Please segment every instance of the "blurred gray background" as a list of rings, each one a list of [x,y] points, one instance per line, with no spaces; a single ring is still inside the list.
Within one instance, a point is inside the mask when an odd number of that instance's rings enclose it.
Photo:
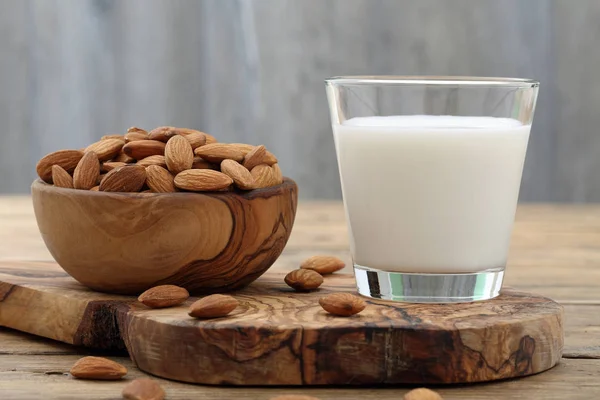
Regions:
[[[351,74],[440,74],[527,77],[542,81],[522,186],[521,201],[600,202],[600,42],[600,0],[531,0],[292,0],[0,0],[0,193],[26,193],[35,174],[34,165],[42,155],[58,149],[83,147],[106,133],[120,133],[133,124],[149,129],[161,125],[192,127],[216,135],[220,140],[264,144],[278,156],[284,173],[298,181],[303,199],[333,199],[341,196],[323,80],[329,76]]]

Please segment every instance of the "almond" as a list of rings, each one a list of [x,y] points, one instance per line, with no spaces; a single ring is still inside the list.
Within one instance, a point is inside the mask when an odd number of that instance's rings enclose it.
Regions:
[[[59,165],[52,165],[52,180],[54,185],[58,187],[67,188],[73,188],[73,179],[71,175]]]
[[[330,274],[337,271],[342,269],[345,267],[345,263],[337,257],[331,256],[316,255],[309,258],[303,261],[300,266],[301,269],[307,269],[315,271],[322,275]]]
[[[114,139],[118,139],[122,141],[124,141],[124,135],[118,134],[112,134],[108,135],[105,135],[101,137],[101,140]]]
[[[318,273],[314,271],[310,270],[303,269],[299,269],[290,272],[285,276],[284,280],[287,285],[293,288],[298,291],[306,291],[315,289],[319,287],[323,282],[323,277]]]
[[[264,145],[260,145],[255,147],[249,152],[245,155],[243,162],[243,166],[247,168],[248,170],[252,170],[257,165],[265,163],[264,159],[266,155],[266,149]]]
[[[184,288],[173,285],[160,285],[147,290],[138,297],[138,301],[142,302],[145,305],[152,308],[163,308],[178,305],[184,302],[189,298],[189,292]]]
[[[177,135],[169,139],[165,147],[165,158],[166,164],[170,172],[176,174],[185,170],[191,169],[193,162],[194,155],[192,147],[188,141],[183,136]]]
[[[107,174],[108,173],[104,173],[99,175],[97,180],[96,183],[97,185],[101,185],[100,184],[102,180]]]
[[[218,143],[218,140],[213,136],[209,134],[205,133],[204,133],[206,140],[206,144],[209,144]]]
[[[146,167],[150,165],[157,165],[166,168],[166,163],[165,156],[161,155],[154,155],[142,159],[137,162],[137,165],[140,165]]]
[[[311,396],[305,395],[280,395],[282,396],[277,396],[270,399],[271,400],[320,400],[319,398]]]
[[[136,132],[140,133],[147,134],[147,131],[141,128],[133,126],[127,129],[127,133],[131,133]]]
[[[135,159],[131,157],[126,154],[121,150],[121,151],[112,161],[116,162],[120,162],[129,163],[135,162]]]
[[[275,181],[277,185],[283,183],[283,177],[282,172],[277,162],[271,166],[273,170],[275,179]]]
[[[90,145],[85,149],[85,152],[93,151],[97,156],[100,161],[106,161],[111,159],[118,155],[118,154],[125,143],[122,139],[108,139],[104,140],[101,140]]]
[[[149,165],[146,169],[146,185],[150,188],[152,192],[161,193],[175,192],[174,179],[171,173],[164,168],[160,166],[156,165]]]
[[[86,151],[86,152],[78,164],[74,171],[73,178],[73,185],[75,189],[81,189],[88,190],[95,186],[100,173],[100,164],[97,156],[94,151]],[[107,142],[115,139],[108,139],[104,141]]]
[[[249,171],[243,166],[237,162],[229,159],[221,161],[221,171],[225,174],[232,178],[233,182],[241,189],[246,190],[250,190],[254,188],[254,179]]]
[[[267,150],[265,156],[263,160],[264,163],[268,165],[272,165],[278,162],[278,159],[275,157],[276,156]]]
[[[91,191],[99,191],[99,186],[94,186],[94,187],[89,190]]]
[[[75,378],[82,379],[105,380],[116,380],[120,379],[127,374],[127,369],[122,365],[106,358],[89,356],[79,359],[72,367],[70,372]]]
[[[124,135],[124,138],[127,143],[137,141],[146,140],[148,139],[148,135],[144,132],[134,131],[135,132],[130,132]]]
[[[69,173],[72,173],[80,160],[83,156],[83,152],[78,150],[61,150],[46,155],[36,164],[36,170],[39,177],[46,182],[51,183],[52,179],[52,165],[58,165]]]
[[[366,306],[365,301],[354,295],[347,293],[333,293],[319,299],[319,303],[324,310],[332,314],[340,316],[349,316],[362,312]]]
[[[189,315],[196,318],[213,318],[225,316],[234,310],[239,304],[237,300],[231,296],[227,295],[215,294],[203,298],[193,303],[189,309]]]
[[[148,134],[148,138],[151,140],[158,140],[166,143],[172,136],[184,134],[184,132],[178,128],[169,126],[162,126],[151,130]]]
[[[192,165],[192,169],[211,169],[218,170],[219,166],[216,164],[210,163],[206,161],[200,157],[194,157],[194,160]]]
[[[195,149],[205,144],[206,142],[206,137],[204,133],[198,132],[193,132],[184,136],[190,143],[192,147],[192,149]]]
[[[124,153],[137,160],[140,160],[147,157],[154,155],[164,155],[165,147],[165,143],[160,141],[152,140],[141,140],[137,141],[133,141],[126,144],[123,148]]]
[[[245,154],[244,155],[244,156],[254,149],[256,147],[253,145],[241,143],[231,143],[230,145],[235,147]]]
[[[423,388],[419,388],[412,390],[407,393],[403,396],[403,400],[443,400],[443,398],[436,392],[429,389]]]
[[[181,189],[192,191],[217,191],[224,190],[233,183],[233,180],[228,176],[220,172],[207,169],[191,169],[181,172],[176,175],[174,180],[175,186]]]
[[[101,167],[101,171],[106,172],[108,172],[115,168],[127,165],[125,162],[104,162]]]
[[[164,400],[166,395],[161,386],[154,380],[147,378],[138,378],[126,385],[122,391],[122,398],[129,400]]]
[[[260,164],[252,169],[251,174],[254,179],[256,188],[263,188],[277,185],[279,182],[275,172],[272,167],[266,164]]]
[[[225,159],[231,159],[240,162],[244,159],[246,152],[238,146],[233,144],[213,143],[214,144],[209,144],[199,147],[194,150],[195,154],[210,162],[219,163]]]
[[[116,168],[107,173],[100,183],[99,191],[114,192],[139,192],[144,185],[146,178],[145,168],[143,166],[133,165],[129,165]]]

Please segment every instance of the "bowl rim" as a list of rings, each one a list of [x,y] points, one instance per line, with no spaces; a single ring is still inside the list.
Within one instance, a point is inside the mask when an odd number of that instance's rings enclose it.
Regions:
[[[281,190],[289,186],[295,186],[297,191],[297,185],[295,181],[288,177],[283,177],[283,182],[278,185],[246,191],[236,189],[232,191],[213,192],[197,192],[187,191],[160,193],[150,192],[143,193],[139,192],[108,192],[85,190],[79,189],[58,187],[44,181],[40,178],[36,178],[31,185],[31,192],[35,191],[44,190],[73,195],[84,196],[95,196],[99,198],[114,198],[123,199],[128,198],[143,199],[147,199],[159,197],[171,197],[175,196],[180,197],[200,196],[211,197],[221,197],[234,196],[244,198],[253,198],[257,196],[268,197],[279,194]]]

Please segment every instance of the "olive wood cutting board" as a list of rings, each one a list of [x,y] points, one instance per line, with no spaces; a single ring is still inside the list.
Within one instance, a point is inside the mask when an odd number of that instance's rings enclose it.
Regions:
[[[317,303],[321,296],[336,291],[355,292],[353,276],[349,275],[334,275],[326,277],[321,289],[307,293],[295,293],[283,283],[283,274],[268,272],[246,288],[232,293],[241,304],[230,316],[209,320],[197,320],[187,316],[187,308],[195,298],[191,298],[181,307],[153,310],[137,302],[135,297],[97,293],[77,283],[54,263],[0,261],[0,325],[79,346],[102,349],[125,349],[141,370],[162,377],[186,382],[222,385],[345,385],[410,383],[419,384],[467,383],[525,376],[549,369],[559,361],[563,347],[563,313],[562,306],[547,298],[506,288],[498,298],[483,302],[439,305],[411,304],[368,300],[368,306],[362,313],[348,318],[329,315]]]

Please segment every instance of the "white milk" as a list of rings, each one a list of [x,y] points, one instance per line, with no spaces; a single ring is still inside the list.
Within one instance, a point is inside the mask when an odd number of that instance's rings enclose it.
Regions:
[[[459,273],[480,271],[505,266],[530,128],[513,119],[485,117],[421,116],[356,117],[333,127],[354,264],[392,272],[437,273]]]

